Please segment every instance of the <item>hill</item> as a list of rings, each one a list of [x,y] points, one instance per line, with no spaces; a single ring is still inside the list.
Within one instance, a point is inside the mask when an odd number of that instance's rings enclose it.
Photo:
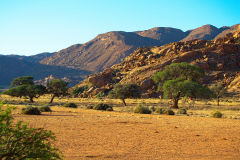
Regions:
[[[120,31],[118,32],[109,32],[105,34],[101,34],[92,40],[82,45],[74,45],[66,49],[61,50],[52,56],[44,59],[40,62],[43,64],[52,65],[65,66],[71,68],[81,69],[88,70],[93,72],[97,72],[101,71],[105,68],[111,67],[114,64],[118,63],[127,56],[138,47],[162,45],[162,43],[154,39],[149,38],[140,36],[138,34],[130,32],[124,32]]]
[[[225,27],[217,28],[211,25],[204,25],[204,26],[191,30],[184,32],[182,30],[168,27],[158,27],[143,31],[129,32],[118,31],[101,34],[92,40],[84,44],[78,44],[71,46],[56,53],[49,57],[47,57],[39,62],[47,65],[51,65],[64,66],[70,68],[87,70],[96,73],[102,71],[106,68],[108,68],[115,64],[120,62],[137,48],[142,47],[160,46],[169,43],[181,41],[186,41],[195,39],[204,40],[211,40],[218,36],[222,35],[223,36],[230,32],[235,31],[236,27]],[[231,31],[226,31],[230,29]]]
[[[91,74],[87,71],[80,70],[65,68],[66,67],[54,66],[49,66],[24,60],[22,60],[18,58],[0,55],[0,76],[1,74],[0,87],[4,88],[8,87],[13,79],[20,76],[32,76],[37,80],[43,80],[47,77],[51,76],[51,75],[58,78],[64,78],[68,81],[70,82],[70,86],[75,84],[85,77],[83,76],[86,75]]]
[[[13,55],[5,55],[8,57],[16,58],[20,60],[28,61],[29,62],[33,62],[37,63],[46,58],[51,56],[55,54],[56,52],[51,53],[49,52],[42,52],[44,53],[40,53],[35,55],[29,56]]]
[[[140,48],[135,50],[130,56],[126,57],[124,61],[109,68],[98,74],[94,74],[90,76],[77,86],[82,86],[91,83],[93,87],[80,96],[87,97],[95,96],[100,91],[106,93],[113,88],[114,85],[118,83],[125,84],[134,83],[139,84],[143,92],[142,96],[146,98],[156,96],[156,87],[151,78],[157,72],[165,67],[165,66],[175,62],[187,62],[193,65],[199,66],[201,68],[205,71],[207,75],[203,82],[206,84],[220,82],[224,83],[226,86],[230,86],[231,83],[240,72],[240,32],[228,34],[222,38],[215,39],[210,41],[206,40],[194,40],[183,42],[176,42],[160,46]]]

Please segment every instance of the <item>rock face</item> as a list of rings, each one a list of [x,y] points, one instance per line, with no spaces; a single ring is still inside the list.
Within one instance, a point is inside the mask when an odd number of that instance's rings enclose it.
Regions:
[[[95,73],[102,71],[105,69],[110,67],[115,64],[119,63],[126,57],[130,55],[133,51],[139,47],[145,47],[160,46],[169,43],[181,41],[183,42],[185,41],[197,39],[202,40],[211,40],[220,34],[224,36],[228,33],[227,30],[231,29],[231,32],[235,30],[237,26],[217,28],[211,25],[204,25],[204,26],[191,30],[184,32],[182,30],[168,27],[158,27],[143,31],[131,32],[116,31],[98,35],[97,37],[90,41],[84,44],[77,44],[69,47],[58,52],[53,55],[42,60],[41,61],[42,64],[51,65],[64,66],[70,68],[85,70]],[[182,46],[181,51],[185,51],[187,46]],[[143,61],[138,63],[143,66]],[[171,52],[171,50],[168,51]]]
[[[192,40],[184,42],[176,42],[160,46],[140,48],[137,49],[120,63],[115,65],[110,68],[105,70],[101,73],[92,75],[79,84],[79,86],[91,83],[95,89],[86,94],[92,96],[100,89],[103,91],[107,92],[112,89],[113,86],[118,83],[125,84],[135,83],[139,85],[142,91],[142,95],[144,98],[160,96],[156,92],[156,86],[151,79],[154,74],[161,70],[166,66],[174,62],[186,62],[198,66],[204,70],[205,70],[207,76],[204,80],[205,84],[220,82],[224,83],[226,86],[237,83],[239,78],[235,82],[231,83],[240,72],[240,31],[238,32],[228,34],[224,37],[210,41],[206,40]]]

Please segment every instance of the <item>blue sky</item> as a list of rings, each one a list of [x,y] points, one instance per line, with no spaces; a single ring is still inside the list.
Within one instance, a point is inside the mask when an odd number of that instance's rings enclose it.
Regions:
[[[172,27],[181,29],[185,31],[191,29],[207,24],[211,24],[217,27],[225,26],[229,26],[240,23],[240,0],[0,0],[0,54],[8,54],[31,55],[43,52],[53,52],[67,47],[73,44],[80,43],[84,43],[92,39],[99,34],[111,31],[131,31],[144,30],[156,27]]]

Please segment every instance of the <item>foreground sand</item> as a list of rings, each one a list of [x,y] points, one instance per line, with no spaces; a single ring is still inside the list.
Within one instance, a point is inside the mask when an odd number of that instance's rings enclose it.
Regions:
[[[64,152],[65,159],[69,160],[90,159],[127,159],[125,160],[138,159],[148,160],[155,159],[214,159],[212,160],[227,159],[236,160],[240,159],[240,120],[228,119],[221,119],[201,117],[174,116],[158,115],[148,115],[113,112],[104,112],[91,110],[77,109],[69,109],[53,108],[54,112],[50,113],[45,113],[40,116],[15,115],[16,120],[22,120],[29,123],[35,127],[43,127],[51,130],[56,133],[57,139],[56,145]]]

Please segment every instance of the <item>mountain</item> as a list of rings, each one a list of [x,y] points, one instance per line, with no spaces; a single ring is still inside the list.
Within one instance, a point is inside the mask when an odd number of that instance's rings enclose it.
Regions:
[[[227,86],[228,90],[234,94],[240,93],[240,30],[237,32],[231,33],[217,39],[211,40],[194,40],[183,42],[177,42],[166,44],[162,46],[139,48],[137,49],[120,63],[113,66],[97,74],[90,75],[88,78],[81,82],[78,86],[84,86],[88,84],[92,84],[92,88],[80,95],[82,97],[94,97],[97,93],[102,92],[108,93],[116,83],[125,84],[129,84],[134,83],[140,86],[142,93],[142,97],[148,98],[149,97],[155,97],[159,95],[156,91],[157,87],[152,80],[152,76],[166,66],[172,63],[187,62],[193,65],[195,65],[205,70],[206,76],[202,82],[207,85],[214,83],[221,82]]]
[[[114,64],[118,63],[127,56],[138,47],[162,45],[160,41],[150,38],[141,36],[135,33],[131,32],[116,31],[114,32],[110,32],[103,34],[98,35],[97,37],[90,41],[82,45],[74,45],[66,49],[62,50],[58,52],[52,56],[44,59],[40,63],[50,65],[66,66],[66,67],[79,69],[88,70],[93,72],[97,72],[101,71],[105,68],[111,67]]]
[[[235,26],[229,27],[225,27],[217,28],[211,25],[204,25],[204,26],[191,30],[184,32],[179,29],[167,27],[158,27],[143,31],[129,32],[118,31],[101,34],[92,40],[84,44],[78,44],[71,46],[56,53],[49,57],[47,57],[40,61],[41,64],[63,66],[70,68],[87,70],[91,72],[97,73],[104,70],[106,68],[108,68],[115,64],[119,63],[126,57],[136,49],[140,47],[144,47],[159,46],[169,43],[181,41],[186,41],[195,39],[204,40],[211,40],[220,35],[226,35],[229,29],[232,31],[238,27]]]
[[[150,38],[158,40],[163,44],[171,43],[172,42],[176,42],[181,40],[185,37],[187,33],[183,32],[182,30],[168,27],[158,27],[143,31],[141,31],[135,32],[141,36]]]
[[[215,28],[217,27],[210,25],[206,25],[202,26],[193,30],[189,31],[189,33],[186,37],[181,40],[182,41],[187,41],[195,39],[206,40],[210,40],[214,39],[217,35],[223,31],[223,27],[222,29]]]
[[[28,61],[29,62],[33,62],[37,63],[46,58],[51,56],[55,54],[56,52],[51,53],[49,52],[45,52],[31,56],[27,56],[15,55],[5,55],[8,57],[16,58],[20,60]]]
[[[219,34],[215,37],[216,39],[222,37],[223,37],[227,34],[229,33],[233,33],[237,31],[240,26],[240,24],[235,24],[237,25],[234,25],[230,27],[223,27],[227,29],[225,29]]]
[[[73,85],[80,81],[80,80],[84,78],[84,75],[86,75],[90,74],[90,72],[81,70],[72,69],[64,67],[56,66],[49,66],[24,60],[14,57],[10,56],[5,56],[1,55],[0,58],[0,73],[1,77],[0,82],[0,87],[4,88],[8,87],[13,79],[20,76],[33,76],[35,80],[41,80],[51,75],[58,78],[64,78],[69,80],[71,86],[72,85]]]

